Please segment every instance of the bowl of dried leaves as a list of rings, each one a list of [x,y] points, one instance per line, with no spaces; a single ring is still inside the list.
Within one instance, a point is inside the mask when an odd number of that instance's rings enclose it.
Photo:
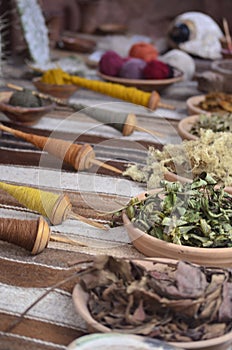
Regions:
[[[227,113],[231,113],[232,111],[232,94],[229,94],[221,92],[211,92],[205,95],[199,95],[190,97],[186,102],[188,110],[189,115],[205,113],[209,114],[213,113],[222,114]]]
[[[90,332],[107,333],[113,332],[117,333],[142,336],[147,339],[152,338],[168,343],[159,349],[169,349],[167,345],[184,349],[213,350],[228,350],[232,342],[232,326],[231,322],[232,308],[231,292],[232,288],[232,276],[231,269],[211,267],[205,267],[187,262],[168,259],[121,259],[108,256],[99,256],[82,271],[78,281],[73,290],[73,301],[77,312],[85,320]]]
[[[216,181],[206,173],[202,173],[199,177],[190,182],[181,183],[162,180],[159,189],[141,194],[136,197],[131,199],[127,205],[115,213],[113,217],[113,225],[120,225],[120,215],[122,215],[123,222],[134,247],[146,256],[167,258],[180,259],[207,266],[227,267],[232,266],[232,194],[225,191],[224,187],[218,186]]]
[[[200,131],[201,129],[205,130],[209,129],[215,132],[232,132],[232,113],[226,113],[221,115],[215,114],[210,115],[204,114],[190,116],[182,119],[178,124],[178,132],[182,139],[191,140],[195,140],[200,137]]]

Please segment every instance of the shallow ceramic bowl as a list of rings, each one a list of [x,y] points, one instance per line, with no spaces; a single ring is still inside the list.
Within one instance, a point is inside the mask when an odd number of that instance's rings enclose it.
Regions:
[[[125,33],[127,30],[128,29],[126,25],[122,24],[112,23],[103,23],[105,24],[101,24],[97,29],[99,31],[104,34],[116,34]]]
[[[212,62],[211,67],[213,70],[217,72],[222,74],[223,75],[231,78],[232,74],[232,63],[231,59],[225,59],[221,60],[217,60]]]
[[[110,332],[112,333],[97,333],[84,336],[77,339],[72,342],[67,348],[69,350],[92,350],[93,348],[96,350],[118,350],[125,349],[125,344],[126,344],[126,350],[180,350],[182,349],[174,347],[167,343],[151,338],[134,335],[126,334],[116,333]]]
[[[205,95],[197,95],[199,96],[195,96],[188,98],[186,102],[187,106],[188,113],[189,115],[202,114],[211,114],[211,113],[207,111],[202,109],[199,107],[198,106],[199,103],[205,100]]]
[[[2,92],[4,93],[0,93],[0,111],[2,112],[11,120],[18,123],[22,123],[28,125],[32,125],[39,121],[40,118],[54,109],[55,105],[55,104],[45,101],[45,105],[41,107],[27,107],[13,106],[9,104],[8,103],[10,98],[13,93],[14,92]]]
[[[232,59],[232,51],[228,49],[224,48],[226,49],[222,49],[221,52],[223,58],[226,59]]]
[[[75,85],[68,84],[62,85],[51,84],[45,83],[41,81],[41,78],[34,78],[32,81],[34,85],[37,89],[38,90],[46,94],[48,94],[55,97],[63,99],[67,99],[71,97],[78,89],[79,87]]]
[[[198,137],[190,133],[190,131],[193,126],[199,119],[199,115],[194,115],[184,118],[179,122],[177,127],[179,135],[183,138],[182,139],[190,140],[194,140],[198,139]]]
[[[122,215],[123,222],[132,243],[135,248],[146,256],[151,257],[157,257],[188,261],[194,263],[205,266],[226,267],[232,267],[232,248],[204,248],[185,246],[167,242],[160,239],[156,238],[137,228],[131,222],[124,212]],[[172,176],[168,177],[166,173],[166,179],[172,181],[188,182],[192,181],[183,177],[177,176],[176,174],[168,173]],[[139,199],[143,199],[146,193],[141,193],[138,197]],[[226,187],[225,190],[229,193],[231,193],[232,188]],[[153,193],[158,190],[154,190],[149,193]]]
[[[88,293],[85,292],[80,285],[81,284],[76,284],[73,290],[72,296],[75,308],[78,313],[85,321],[87,325],[90,333],[96,332],[112,334],[113,330],[105,326],[98,322],[94,319],[89,311],[88,306]],[[201,350],[228,350],[232,342],[232,331],[226,334],[217,338],[207,340],[191,342],[173,342],[167,343],[172,347],[176,347],[179,349],[192,350],[196,349]],[[153,259],[149,259],[149,261],[140,261],[138,258],[137,262],[142,265],[149,270],[154,270],[153,262],[162,262],[173,266],[176,264],[176,260],[170,259],[160,259],[155,258]],[[121,336],[127,332],[122,330],[121,330]],[[84,348],[85,350],[89,350],[89,348]],[[141,347],[142,350],[147,348]],[[71,347],[72,350],[76,349]],[[153,348],[154,350],[157,348]]]
[[[79,38],[77,37],[65,36],[63,35],[59,44],[60,48],[66,49],[67,50],[79,52],[84,53],[89,53],[93,51],[96,45],[96,42],[92,40],[88,39]]]
[[[106,75],[100,72],[98,72],[99,76],[104,80],[120,84],[131,87],[135,87],[145,91],[151,91],[156,90],[160,91],[169,86],[175,83],[179,82],[183,80],[184,73],[178,69],[174,67],[174,75],[172,78],[164,79],[130,79]]]

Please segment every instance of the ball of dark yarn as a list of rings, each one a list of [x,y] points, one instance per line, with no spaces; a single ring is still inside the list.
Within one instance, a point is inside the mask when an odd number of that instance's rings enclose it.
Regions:
[[[124,62],[124,59],[114,51],[106,51],[102,56],[99,62],[99,71],[104,74],[111,76],[118,76],[119,74],[119,72]]]
[[[165,79],[173,77],[173,68],[169,65],[165,63],[158,60],[150,60],[146,65],[143,70],[143,75],[145,79]]]
[[[143,70],[146,65],[146,63],[144,60],[136,58],[132,58],[125,62],[124,62],[120,70],[119,75],[121,77],[131,79],[142,79],[143,77]]]

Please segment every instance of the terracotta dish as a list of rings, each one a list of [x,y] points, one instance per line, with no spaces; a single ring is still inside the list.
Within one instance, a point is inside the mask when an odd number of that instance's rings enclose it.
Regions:
[[[68,36],[63,35],[59,43],[59,47],[63,49],[72,51],[77,52],[85,53],[89,53],[93,51],[96,45],[96,42],[92,40],[88,39],[81,38]]]
[[[123,213],[123,220],[124,224],[132,243],[136,249],[142,253],[146,256],[153,257],[158,257],[174,259],[187,261],[205,266],[228,267],[232,266],[232,248],[201,248],[179,245],[173,243],[169,243],[151,236],[137,228],[133,225],[127,216]]]
[[[89,332],[106,333],[112,333],[112,329],[109,328],[94,320],[88,309],[88,293],[85,292],[79,284],[76,284],[73,290],[73,294],[72,295],[75,308],[78,313],[85,321],[87,325]],[[231,332],[219,337],[207,340],[191,342],[173,342],[167,343],[172,347],[178,347],[178,349],[182,349],[191,350],[195,349],[202,350],[229,350],[229,347],[232,341],[232,332]],[[176,264],[176,261],[171,259],[150,259],[150,261],[141,261],[140,262],[138,258],[137,262],[143,265],[150,270],[152,270],[153,261],[158,262],[163,262],[170,265]],[[125,332],[120,332],[125,334],[126,330]]]
[[[78,89],[79,87],[75,85],[68,84],[62,85],[51,84],[45,83],[41,81],[41,78],[34,78],[32,81],[34,85],[39,91],[52,96],[63,99],[67,99],[71,97]]]
[[[8,103],[10,98],[13,93],[14,92],[4,92],[0,93],[0,111],[2,112],[11,120],[18,123],[22,123],[28,125],[32,125],[36,123],[42,116],[48,113],[54,109],[55,105],[55,104],[50,102],[44,101],[44,106],[38,107],[27,107],[13,106],[9,104]]]
[[[203,101],[204,101],[205,97],[205,95],[198,95],[200,96],[195,96],[191,97],[186,101],[188,113],[189,115],[202,114],[211,114],[211,113],[198,107],[198,104]]]
[[[142,350],[140,349],[147,350],[181,350],[180,348],[176,348],[165,342],[152,338],[134,335],[128,334],[124,334],[112,332],[108,333],[99,333],[87,335],[81,337],[75,340],[68,346],[67,350],[92,350],[93,348],[96,350],[113,350],[111,349],[118,350],[125,349],[125,343],[126,345],[126,350]]]
[[[178,124],[178,132],[182,139],[190,140],[194,140],[198,139],[198,137],[190,133],[190,131],[193,125],[199,120],[199,116],[198,115],[194,115],[182,119]]]
[[[104,80],[124,85],[138,88],[142,90],[149,91],[157,90],[160,91],[174,83],[181,81],[183,78],[184,73],[175,68],[174,71],[174,76],[173,78],[165,79],[159,79],[161,80],[155,79],[150,80],[148,79],[128,79],[106,75],[99,72],[99,76]]]
[[[116,34],[125,33],[127,30],[127,26],[122,24],[110,23],[106,23],[101,25],[97,28],[97,31],[101,32],[103,34]]]

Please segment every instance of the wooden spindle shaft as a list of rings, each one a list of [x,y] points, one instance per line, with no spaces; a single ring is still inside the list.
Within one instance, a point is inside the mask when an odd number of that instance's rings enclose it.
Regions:
[[[43,251],[47,245],[50,238],[50,228],[46,221],[41,216],[36,220],[23,220],[8,218],[0,218],[0,239],[24,248],[24,249],[29,250],[33,254],[37,254]]]
[[[68,106],[68,103],[65,101],[59,98],[49,95],[33,90],[30,90],[32,94],[42,99],[48,100],[52,102],[54,102],[60,105],[64,106]],[[25,88],[11,83],[7,83],[6,85],[7,87],[17,91],[24,91],[25,89]]]
[[[151,94],[148,104],[148,108],[151,108],[149,109],[154,110],[159,107],[171,110],[175,110],[175,107],[171,105],[164,103],[160,101],[160,96],[157,91],[153,91]]]
[[[57,225],[68,219],[75,219],[85,223],[92,226],[102,229],[106,229],[104,225],[103,225],[73,212],[72,209],[72,205],[67,195],[61,194],[58,198],[53,208],[51,217],[49,218],[53,225]]]
[[[223,25],[226,41],[228,50],[232,50],[232,41],[229,29],[228,23],[226,19],[224,17],[223,19]]]

